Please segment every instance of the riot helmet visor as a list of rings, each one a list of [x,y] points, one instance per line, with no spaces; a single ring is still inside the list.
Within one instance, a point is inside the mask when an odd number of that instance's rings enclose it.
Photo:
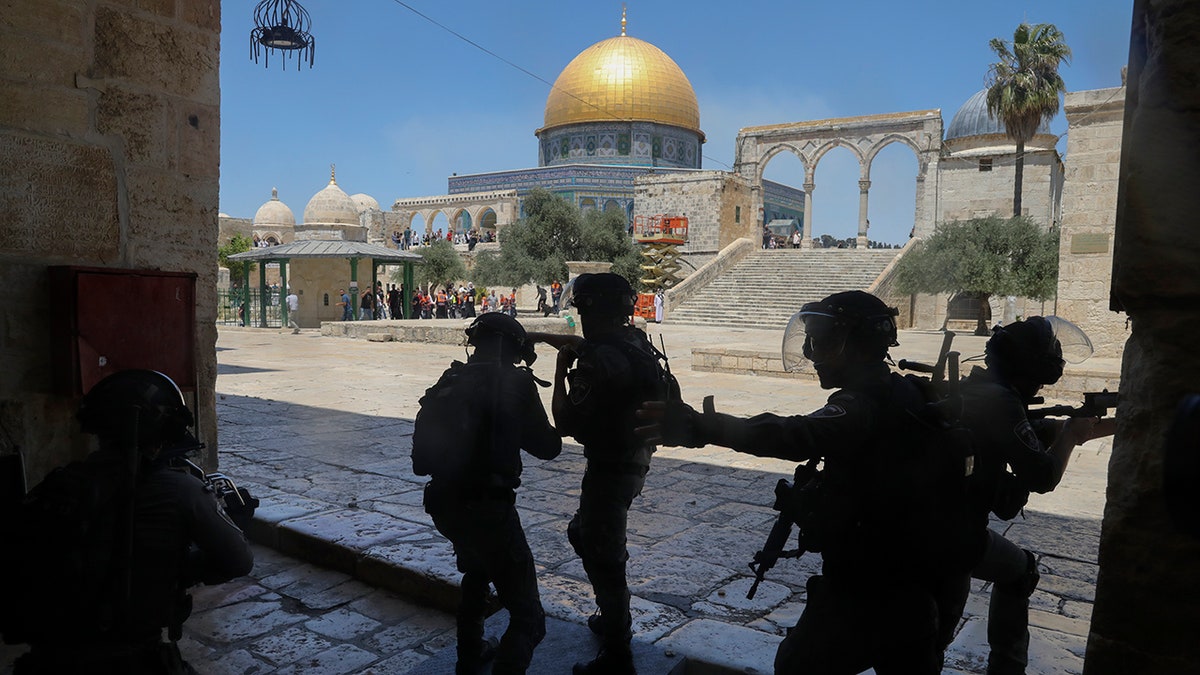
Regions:
[[[1059,356],[1067,362],[1073,364],[1079,364],[1092,356],[1094,352],[1093,345],[1084,331],[1077,325],[1067,320],[1057,316],[1051,315],[1043,318],[1049,323],[1060,352]]]

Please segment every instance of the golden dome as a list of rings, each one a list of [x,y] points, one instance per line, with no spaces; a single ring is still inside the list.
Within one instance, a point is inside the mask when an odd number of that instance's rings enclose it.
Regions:
[[[696,95],[689,81],[677,64],[660,49],[642,40],[623,35],[595,43],[573,59],[559,75],[547,100],[543,130],[563,125],[584,122],[645,121],[682,127],[703,135],[699,126],[699,110]]]

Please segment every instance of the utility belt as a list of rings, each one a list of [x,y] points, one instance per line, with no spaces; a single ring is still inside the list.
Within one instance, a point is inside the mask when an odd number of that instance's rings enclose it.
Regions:
[[[424,502],[427,512],[441,511],[475,502],[493,501],[511,505],[515,503],[515,493],[512,488],[471,481],[453,481],[432,479],[424,488]]]
[[[586,472],[594,475],[615,476],[644,476],[648,471],[648,465],[632,461],[598,461],[594,459],[588,459],[586,468]]]

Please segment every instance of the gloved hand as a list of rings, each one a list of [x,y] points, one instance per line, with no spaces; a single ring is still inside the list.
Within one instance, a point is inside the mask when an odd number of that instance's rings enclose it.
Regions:
[[[704,398],[705,415],[700,413],[679,398],[674,398],[668,401],[646,401],[637,412],[638,418],[648,422],[644,425],[635,430],[638,436],[649,443],[683,447],[701,447],[707,444],[711,438],[712,406],[712,396]]]
[[[252,496],[246,488],[238,487],[237,494],[240,500],[232,495],[226,495],[223,501],[226,512],[235,525],[244,530],[252,518],[257,508],[260,504],[260,500]]]

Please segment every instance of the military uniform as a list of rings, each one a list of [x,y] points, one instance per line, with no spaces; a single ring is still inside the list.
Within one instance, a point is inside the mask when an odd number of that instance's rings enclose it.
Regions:
[[[243,533],[228,517],[211,490],[191,474],[164,468],[151,468],[142,470],[135,492],[131,586],[126,618],[110,630],[84,635],[43,636],[32,639],[32,651],[15,663],[15,675],[51,673],[132,674],[173,674],[194,672],[183,662],[175,642],[162,642],[162,628],[181,625],[190,612],[190,599],[184,591],[196,583],[216,584],[250,573],[254,559]],[[124,462],[116,451],[109,451],[112,462]]]
[[[1049,453],[1037,430],[1027,417],[1025,404],[1020,394],[987,369],[975,368],[962,384],[964,421],[971,430],[976,461],[968,503],[972,520],[973,577],[993,583],[988,619],[989,675],[1021,674],[1025,672],[1029,642],[1028,619],[1029,598],[1039,580],[1033,555],[987,527],[992,512],[1006,519],[1014,517],[1024,505],[1030,491],[1044,493],[1055,489],[1062,469],[1057,459]]]
[[[823,560],[822,574],[808,579],[805,611],[778,648],[775,673],[857,673],[872,667],[881,675],[939,673],[942,662],[937,630],[964,570],[962,561],[955,562],[952,524],[939,517],[951,496],[942,491],[928,465],[914,459],[916,450],[906,445],[913,414],[925,404],[918,389],[881,362],[855,368],[821,409],[808,415],[785,417],[766,413],[747,419],[712,413],[694,416],[692,437],[681,444],[695,446],[712,443],[755,455],[797,461],[824,458],[823,478],[810,522],[801,523],[807,547],[820,550]]]
[[[569,373],[569,405],[556,417],[560,430],[582,442],[587,463],[582,485],[579,508],[568,526],[568,536],[592,584],[600,612],[599,623],[594,625],[606,644],[626,649],[631,639],[630,595],[626,575],[628,555],[626,533],[628,512],[634,498],[641,493],[654,447],[633,434],[638,424],[634,414],[643,401],[665,398],[665,373],[645,333],[628,325],[614,332],[583,342],[575,369]]]
[[[462,369],[461,401],[470,402],[468,414],[481,416],[477,423],[483,431],[476,440],[470,466],[462,476],[434,475],[425,492],[424,505],[438,530],[453,543],[459,571],[463,572],[461,603],[457,613],[459,672],[470,672],[481,663],[484,649],[483,634],[489,583],[494,584],[501,603],[510,613],[509,625],[496,652],[492,673],[525,673],[535,648],[545,636],[545,618],[538,592],[533,558],[514,504],[522,469],[521,448],[540,459],[552,459],[561,452],[561,437],[550,425],[530,371],[507,364],[471,362],[465,365],[456,362],[450,370]]]

